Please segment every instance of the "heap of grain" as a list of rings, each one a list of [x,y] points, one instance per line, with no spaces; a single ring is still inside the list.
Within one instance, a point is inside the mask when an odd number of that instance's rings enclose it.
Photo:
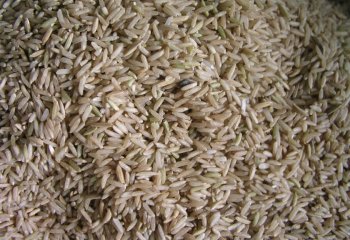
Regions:
[[[325,0],[296,1],[280,0],[222,0],[218,1],[170,0],[139,1],[101,0],[0,0],[0,145],[0,235],[7,239],[232,239],[272,239],[276,237],[295,240],[312,238],[333,239],[348,238],[350,230],[349,172],[350,146],[350,64],[349,19]]]

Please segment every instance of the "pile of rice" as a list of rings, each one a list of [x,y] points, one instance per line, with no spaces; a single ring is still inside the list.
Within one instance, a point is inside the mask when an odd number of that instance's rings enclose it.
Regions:
[[[295,1],[283,0],[155,0],[151,1],[95,0],[0,0],[0,239],[190,239],[346,239],[350,233],[350,113],[350,21],[339,9],[324,0]]]

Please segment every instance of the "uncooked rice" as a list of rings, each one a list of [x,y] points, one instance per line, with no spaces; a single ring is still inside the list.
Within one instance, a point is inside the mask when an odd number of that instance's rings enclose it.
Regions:
[[[350,113],[350,21],[341,8],[325,0],[146,0],[0,0],[0,239],[141,239],[197,239],[350,239]]]

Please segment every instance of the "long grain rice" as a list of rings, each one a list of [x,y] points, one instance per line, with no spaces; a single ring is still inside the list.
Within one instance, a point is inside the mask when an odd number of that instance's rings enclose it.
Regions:
[[[0,239],[187,239],[347,239],[350,231],[349,189],[350,127],[349,103],[350,99],[350,22],[340,7],[323,0],[296,1],[278,0],[273,2],[261,0],[199,1],[123,1],[119,0],[41,1],[0,1]]]

